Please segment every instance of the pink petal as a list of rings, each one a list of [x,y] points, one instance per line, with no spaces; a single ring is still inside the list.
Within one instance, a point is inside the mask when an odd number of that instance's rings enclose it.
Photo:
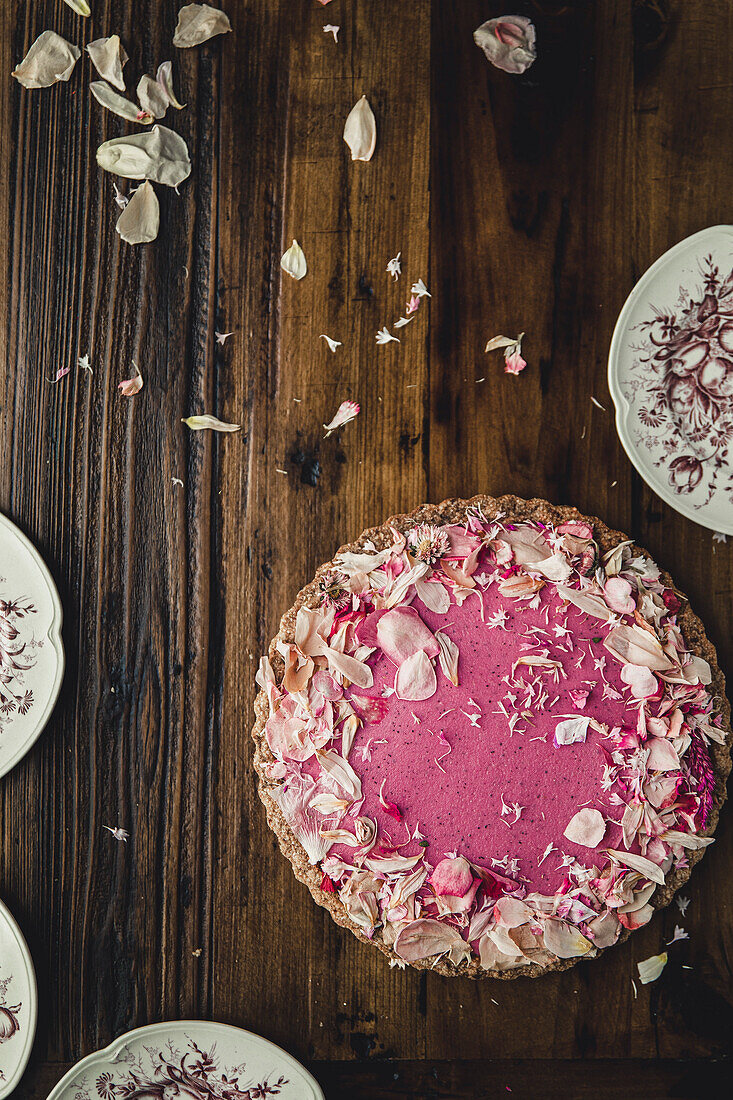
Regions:
[[[429,880],[434,890],[437,895],[448,895],[456,897],[463,897],[471,888],[473,884],[473,876],[468,861],[462,857],[445,858],[439,862],[432,873]]]
[[[382,783],[379,794],[379,800],[382,807],[385,811],[399,823],[404,819],[401,812],[396,804],[386,799],[383,794],[386,781],[386,777]]]
[[[606,830],[604,818],[598,810],[591,808],[583,808],[575,814],[568,824],[563,835],[570,841],[588,848],[596,848],[604,838]]]
[[[342,402],[332,420],[327,424],[323,425],[326,430],[327,436],[339,428],[356,418],[360,411],[360,407],[358,403],[349,400]]]
[[[507,896],[503,896],[496,901],[494,909],[494,917],[500,926],[511,929],[527,923],[533,916],[532,910],[521,900]]]
[[[378,620],[377,625],[378,644],[388,658],[396,665],[400,665],[420,650],[424,650],[429,657],[436,657],[441,650],[432,632],[423,621],[415,609],[408,606],[401,606],[389,611]]]
[[[660,643],[650,632],[637,626],[622,625],[611,630],[604,641],[604,647],[623,663],[642,665],[654,671],[668,671],[673,667],[672,663],[663,651]]]
[[[470,947],[453,926],[431,919],[421,919],[412,922],[402,929],[394,943],[394,951],[404,960],[410,962],[450,952],[452,960],[457,963],[462,958],[470,957]]]
[[[678,754],[671,742],[665,738],[655,737],[650,737],[646,744],[649,751],[647,762],[647,769],[666,772],[676,770],[681,766]]]
[[[505,372],[513,375],[517,375],[523,371],[527,365],[519,350],[515,350],[511,355],[505,357]]]
[[[607,580],[604,586],[604,595],[609,606],[616,612],[620,614],[633,614],[636,607],[632,594],[632,587],[629,581],[621,577],[614,577]]]
[[[408,658],[399,667],[395,681],[396,694],[400,699],[417,701],[426,699],[434,695],[437,688],[437,679],[435,671],[427,654],[423,650],[419,650],[414,655]]]
[[[377,724],[383,720],[387,713],[388,709],[388,704],[386,700],[380,697],[370,697],[352,694],[350,698],[350,702],[358,716],[362,721]]]
[[[659,683],[649,668],[643,665],[627,664],[621,668],[620,677],[623,682],[630,686],[633,697],[637,699],[649,698],[657,694]]]

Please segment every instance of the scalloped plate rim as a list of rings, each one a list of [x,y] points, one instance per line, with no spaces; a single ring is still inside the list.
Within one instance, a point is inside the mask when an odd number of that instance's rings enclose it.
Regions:
[[[631,405],[621,391],[618,380],[621,343],[626,330],[627,320],[639,296],[668,263],[701,239],[723,234],[733,237],[733,225],[720,224],[702,229],[678,242],[659,256],[637,281],[627,297],[615,325],[608,356],[608,385],[615,408],[615,421],[617,433],[629,460],[650,489],[675,511],[702,527],[728,535],[733,535],[733,518],[727,523],[717,524],[705,520],[703,509],[694,509],[670,491],[662,484],[655,483],[648,467],[643,463],[626,430],[626,423],[631,413]]]
[[[55,652],[57,660],[54,682],[46,706],[31,731],[9,758],[5,759],[0,749],[0,779],[10,772],[30,750],[39,738],[48,723],[58,700],[65,671],[65,652],[62,639],[63,609],[57,587],[49,569],[40,553],[28,537],[13,521],[0,512],[0,539],[4,528],[17,540],[32,559],[46,585],[54,613],[46,637]]]
[[[173,1030],[210,1028],[220,1032],[224,1031],[245,1043],[251,1042],[269,1050],[281,1062],[293,1068],[312,1089],[312,1097],[303,1097],[303,1100],[325,1100],[325,1096],[319,1084],[306,1068],[290,1053],[264,1037],[235,1025],[202,1019],[181,1019],[143,1025],[119,1036],[106,1046],[90,1053],[82,1058],[64,1074],[48,1095],[47,1100],[70,1100],[65,1091],[71,1086],[75,1087],[80,1074],[96,1065],[114,1063],[115,1057],[126,1046],[140,1037],[160,1035],[169,1036]]]
[[[19,925],[5,903],[0,899],[0,923],[5,923],[16,941],[26,969],[25,975],[29,997],[27,1032],[22,1053],[12,1076],[7,1080],[0,1083],[0,1100],[11,1095],[22,1078],[28,1063],[34,1043],[38,1016],[38,994],[35,970],[29,948]]]

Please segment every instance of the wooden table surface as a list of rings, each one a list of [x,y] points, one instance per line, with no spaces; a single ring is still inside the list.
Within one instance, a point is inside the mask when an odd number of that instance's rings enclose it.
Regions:
[[[315,906],[278,851],[256,794],[250,743],[255,664],[299,587],[340,543],[389,514],[451,495],[511,492],[573,504],[633,534],[688,592],[732,673],[733,552],[662,503],[637,477],[618,442],[605,378],[614,319],[637,278],[667,247],[698,229],[731,220],[733,9],[727,0],[532,0],[507,6],[531,15],[538,27],[539,60],[523,78],[494,71],[472,41],[473,29],[503,6],[482,0],[223,0],[235,33],[193,50],[172,49],[177,0],[92,0],[94,19],[82,20],[59,0],[6,0],[0,11],[1,272],[0,507],[40,545],[64,600],[68,669],[56,714],[34,749],[0,784],[0,891],[26,932],[39,977],[40,1019],[32,1063],[17,1095],[40,1100],[68,1064],[129,1028],[166,1018],[207,1017],[256,1030],[312,1064],[330,1098],[534,1096],[709,1096],[733,1044],[733,813],[724,812],[716,843],[691,878],[686,943],[676,945],[661,981],[632,992],[637,963],[669,940],[678,912],[673,907],[600,960],[538,981],[474,982],[393,969]],[[68,84],[27,92],[8,76],[31,42],[49,26],[79,44],[117,31],[129,52],[128,85],[169,57],[184,110],[166,119],[189,142],[194,170],[179,194],[161,193],[161,233],[156,243],[132,249],[118,239],[112,181],[94,163],[97,144],[127,127],[91,99],[86,55]],[[373,162],[352,164],[340,136],[345,115],[363,92],[374,106],[380,137]],[[374,333],[401,312],[411,283],[422,276],[432,293],[398,343],[378,348]],[[484,356],[486,338],[524,330],[528,369],[518,378],[503,374],[501,356]],[[192,434],[180,417],[207,411],[243,425],[239,435]],[[299,284],[282,276],[279,257],[295,236],[307,252],[309,275]],[[359,420],[325,441],[322,426],[345,397],[362,402]],[[116,389],[139,363],[146,387],[130,401]],[[404,275],[395,284],[384,267],[400,250]],[[131,833],[125,845],[101,828],[119,823]],[[321,28],[330,21],[342,27],[338,44]],[[46,381],[65,365],[72,372],[55,387]],[[344,341],[333,356],[319,333]],[[74,366],[88,351],[94,375]],[[218,347],[215,330],[235,333]]]

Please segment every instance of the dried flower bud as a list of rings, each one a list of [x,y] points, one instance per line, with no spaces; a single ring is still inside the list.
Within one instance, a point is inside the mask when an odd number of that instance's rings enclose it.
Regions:
[[[474,32],[474,41],[484,52],[489,61],[496,67],[511,74],[520,74],[525,72],[536,59],[536,32],[531,20],[524,16],[512,15],[488,20]]]
[[[367,98],[364,94],[352,109],[347,119],[344,127],[343,138],[350,150],[352,160],[370,161],[374,153],[377,139],[376,120]]]

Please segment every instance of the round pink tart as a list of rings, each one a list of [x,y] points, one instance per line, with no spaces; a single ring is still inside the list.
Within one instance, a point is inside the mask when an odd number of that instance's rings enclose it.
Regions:
[[[472,976],[534,976],[595,956],[647,922],[686,879],[712,838],[730,767],[730,712],[714,650],[687,602],[646,554],[600,522],[538,500],[478,497],[424,508],[365,533],[322,568],[286,615],[258,674],[255,764],[268,819],[296,873],[335,920],[388,954],[393,962]]]

